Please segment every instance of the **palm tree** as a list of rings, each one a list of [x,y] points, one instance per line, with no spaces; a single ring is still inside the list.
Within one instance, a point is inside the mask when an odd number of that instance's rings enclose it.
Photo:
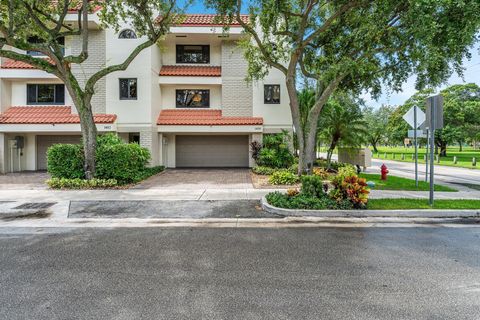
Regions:
[[[319,121],[319,129],[317,135],[320,139],[326,142],[329,146],[327,153],[327,164],[329,168],[334,149],[338,146],[359,147],[365,142],[368,133],[367,124],[364,118],[360,107],[361,101],[346,94],[339,94],[329,101],[322,111],[322,114]]]

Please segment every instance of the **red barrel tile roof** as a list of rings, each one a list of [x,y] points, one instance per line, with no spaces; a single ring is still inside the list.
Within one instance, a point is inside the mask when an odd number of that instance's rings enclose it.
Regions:
[[[222,22],[217,19],[218,15],[212,14],[188,14],[180,16],[177,25],[184,26],[223,26]],[[249,21],[249,15],[241,15],[242,21],[247,22]],[[234,18],[230,25],[231,26],[241,26]]]
[[[259,117],[224,117],[221,110],[188,110],[169,109],[161,111],[157,121],[157,125],[263,125],[263,118]]]
[[[12,106],[0,115],[0,124],[76,124],[81,123],[78,114],[72,114],[71,106]],[[94,119],[95,123],[112,123],[116,121],[117,116],[112,114],[95,114]]]
[[[36,67],[32,66],[29,64],[25,62],[13,60],[11,59],[4,59],[0,67],[2,69],[36,69]],[[49,58],[45,58],[45,60],[46,60],[52,64],[53,64],[52,60]]]
[[[159,76],[194,76],[217,77],[221,77],[221,67],[217,66],[192,66],[170,65],[166,65],[161,68]]]

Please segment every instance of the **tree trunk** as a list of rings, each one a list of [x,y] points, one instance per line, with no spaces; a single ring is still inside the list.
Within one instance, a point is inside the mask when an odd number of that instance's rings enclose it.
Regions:
[[[445,143],[441,143],[440,148],[440,155],[438,156],[442,157],[446,157],[447,155],[447,144]]]
[[[376,142],[372,141],[371,140],[371,144],[375,153],[378,153],[378,148],[377,150]]]
[[[66,87],[73,101],[80,118],[80,123],[82,134],[82,138],[84,153],[84,168],[85,178],[89,180],[95,177],[95,171],[96,167],[95,164],[96,146],[97,130],[95,125],[91,103],[91,99],[93,95],[93,92],[88,94],[83,91],[78,83],[71,73],[68,73],[66,77],[67,81],[64,81]]]
[[[459,152],[462,152],[463,150],[463,146],[462,141],[457,142],[459,143]]]
[[[85,178],[89,180],[95,177],[96,164],[95,166],[96,145],[97,131],[92,112],[90,107],[87,112],[82,113],[80,116],[82,120],[81,123],[81,127],[83,140],[84,154],[85,159],[84,166]]]

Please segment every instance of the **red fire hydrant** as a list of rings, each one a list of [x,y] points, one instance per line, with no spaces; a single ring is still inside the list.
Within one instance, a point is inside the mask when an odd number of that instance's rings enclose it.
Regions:
[[[381,180],[387,180],[387,175],[389,172],[389,170],[388,170],[386,165],[384,164],[382,164],[381,169]]]

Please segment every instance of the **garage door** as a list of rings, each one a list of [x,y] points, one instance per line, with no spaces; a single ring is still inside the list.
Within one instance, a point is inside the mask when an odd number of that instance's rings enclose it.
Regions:
[[[37,170],[47,170],[47,149],[54,144],[62,143],[69,144],[77,144],[81,142],[81,136],[67,135],[47,135],[45,136],[37,136],[36,139],[37,149],[36,147],[37,153],[36,157],[37,161]]]
[[[176,135],[176,167],[249,167],[249,155],[248,136],[188,136]]]

